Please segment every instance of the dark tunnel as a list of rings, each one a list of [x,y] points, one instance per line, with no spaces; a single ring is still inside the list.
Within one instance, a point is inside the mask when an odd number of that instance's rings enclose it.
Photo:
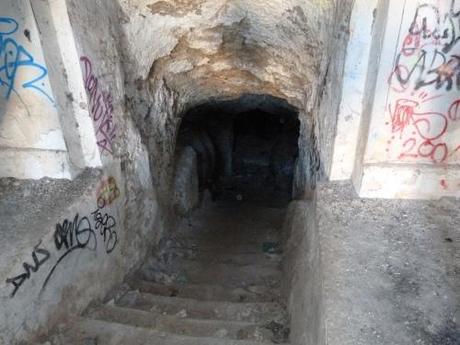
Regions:
[[[298,144],[300,121],[299,123],[297,110],[281,99],[265,96],[247,96],[237,100],[219,102],[215,101],[195,107],[184,114],[177,138],[177,150],[181,150],[188,146],[193,148],[197,157],[197,170],[200,195],[206,190],[210,192],[213,200],[228,200],[249,201],[283,206],[292,199],[292,185],[296,161],[299,155]]]

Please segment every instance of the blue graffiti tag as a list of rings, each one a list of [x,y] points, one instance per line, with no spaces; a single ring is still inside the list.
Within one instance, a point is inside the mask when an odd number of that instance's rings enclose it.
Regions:
[[[34,61],[34,57],[21,45],[17,43],[14,39],[6,36],[12,35],[18,31],[19,25],[17,21],[12,18],[4,17],[0,17],[0,87],[6,87],[6,92],[4,96],[7,100],[12,93],[18,94],[15,85],[15,80],[17,73],[20,68],[28,68],[36,73],[32,79],[22,84],[23,89],[30,88],[40,93],[54,103],[53,98],[41,87],[45,84],[36,85],[48,75],[47,69],[43,66]]]

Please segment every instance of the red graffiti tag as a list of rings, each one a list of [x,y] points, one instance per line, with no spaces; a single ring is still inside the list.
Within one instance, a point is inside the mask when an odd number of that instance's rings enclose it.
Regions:
[[[453,121],[460,120],[460,99],[454,101],[450,107],[448,113],[449,118]]]
[[[460,120],[460,98],[452,102],[451,94],[460,90],[460,35],[455,24],[460,16],[460,12],[454,9],[457,0],[451,0],[451,7],[427,4],[418,5],[411,23],[396,54],[392,70],[388,79],[389,90],[387,107],[389,111],[390,119],[386,124],[391,126],[391,139],[387,140],[388,146],[385,151],[399,150],[397,159],[427,159],[436,164],[445,163],[455,154],[460,151],[459,142],[453,143],[453,134],[449,135],[452,130],[453,122]]]
[[[395,108],[392,112],[391,104],[389,107],[391,116],[392,128],[393,133],[399,132],[402,138],[404,130],[410,125],[414,126],[422,139],[429,140],[434,140],[439,138],[446,133],[448,123],[445,115],[435,112],[429,112],[419,113],[415,111],[419,104],[419,102],[407,99],[398,99]]]

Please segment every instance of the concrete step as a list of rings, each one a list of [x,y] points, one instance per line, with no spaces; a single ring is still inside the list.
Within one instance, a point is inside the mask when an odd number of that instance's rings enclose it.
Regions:
[[[172,334],[134,326],[100,320],[82,318],[72,322],[71,328],[54,337],[50,341],[52,345],[262,345],[265,344],[258,341],[239,340],[211,337],[192,337]]]
[[[222,263],[205,264],[204,262],[200,262],[189,260],[177,260],[175,264],[182,278],[181,279],[187,283],[196,284],[215,284],[216,282],[222,285],[232,287],[244,287],[254,285],[259,285],[274,286],[278,285],[282,277],[282,271],[278,264],[260,265],[241,265]],[[147,280],[155,280],[155,276],[157,272],[157,267],[153,266],[148,266],[143,268],[143,278]]]
[[[273,288],[262,285],[256,285],[243,288],[230,288],[225,286],[213,284],[206,285],[204,284],[189,284],[179,285],[181,284],[168,285],[160,284],[140,279],[131,279],[128,283],[131,288],[138,291],[151,294],[168,297],[191,298],[204,301],[213,301],[242,302],[274,302],[279,300],[281,295],[281,290],[278,288]]]
[[[180,298],[173,298],[155,295],[147,293],[141,293],[137,291],[129,291],[116,301],[117,306],[128,307],[146,311],[152,311],[166,315],[185,315],[190,318],[203,319],[228,320],[257,323],[275,321],[284,315],[285,311],[283,307],[277,303],[237,303],[217,301],[202,301],[194,299]]]
[[[256,324],[245,322],[195,319],[184,318],[185,315],[179,316],[172,316],[164,315],[154,312],[149,312],[136,309],[114,306],[104,305],[88,312],[85,317],[93,319],[106,321],[133,326],[153,329],[158,331],[188,336],[199,337],[212,337],[238,340],[265,341],[270,342],[274,335],[270,330]]]
[[[281,255],[277,254],[263,253],[263,243],[252,249],[249,253],[242,250],[238,253],[233,253],[231,249],[227,248],[225,250],[221,249],[211,248],[211,247],[206,250],[202,248],[182,248],[176,247],[171,249],[172,253],[177,257],[194,261],[199,261],[209,263],[219,263],[241,265],[276,265],[281,263],[282,259]],[[232,249],[237,250],[237,248]]]

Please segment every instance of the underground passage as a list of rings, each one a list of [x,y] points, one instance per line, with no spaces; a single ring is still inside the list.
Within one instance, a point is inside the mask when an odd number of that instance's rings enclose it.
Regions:
[[[459,0],[59,0],[1,0],[0,5],[0,345],[460,345],[460,153]]]
[[[244,97],[239,100],[199,106],[187,112],[182,119],[177,138],[176,156],[183,158],[177,163],[196,161],[195,165],[187,166],[197,172],[186,171],[185,167],[180,166],[175,169],[192,176],[191,181],[197,180],[198,191],[188,198],[198,201],[206,190],[213,200],[230,199],[278,203],[287,205],[291,198],[293,177],[298,156],[299,124],[297,111],[283,100],[272,98],[264,107],[273,107],[267,110],[250,108],[250,98]],[[181,185],[175,185],[175,189],[180,189]],[[180,180],[184,180],[181,175],[176,177]],[[182,157],[185,155],[192,155],[192,157]]]
[[[140,291],[162,296],[161,303],[154,306],[160,313],[209,320],[213,322],[176,320],[166,317],[158,327],[181,334],[208,337],[216,336],[228,339],[278,343],[288,343],[290,331],[283,281],[283,242],[282,229],[287,206],[292,196],[292,181],[298,154],[299,125],[295,109],[288,106],[283,108],[280,100],[270,99],[278,108],[265,104],[265,109],[253,109],[238,101],[202,105],[189,111],[183,116],[177,138],[175,184],[176,210],[187,217],[170,236],[164,239],[160,252],[150,259],[138,274]],[[142,304],[143,293],[130,292],[118,302],[127,307],[134,305],[149,309],[153,304]],[[181,304],[181,298],[188,298],[189,307]],[[104,318],[116,318],[108,310]]]

